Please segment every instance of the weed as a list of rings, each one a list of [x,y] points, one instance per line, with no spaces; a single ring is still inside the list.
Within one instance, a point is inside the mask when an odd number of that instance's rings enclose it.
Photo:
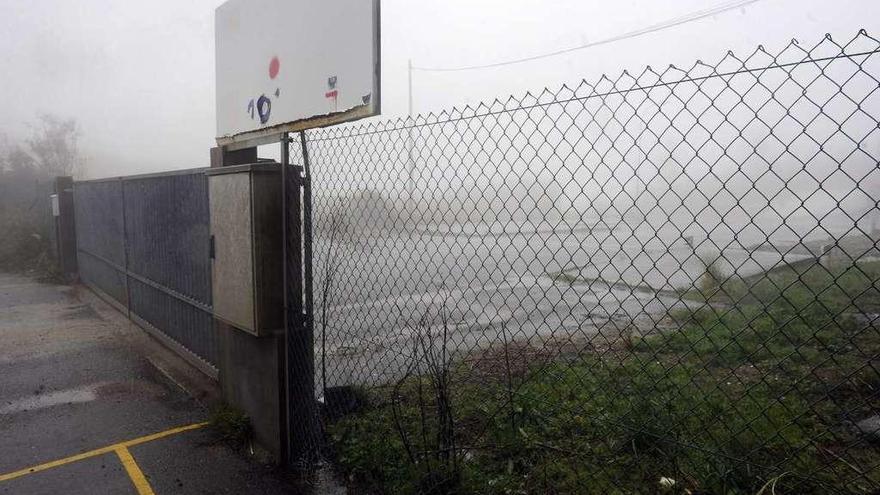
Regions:
[[[250,445],[253,436],[253,432],[249,417],[242,411],[226,403],[222,403],[213,407],[210,412],[209,418],[209,422],[213,430],[219,435],[220,439],[236,448],[245,448]]]
[[[720,253],[712,255],[705,254],[698,257],[704,268],[704,272],[699,279],[699,288],[700,292],[706,300],[711,299],[719,290],[726,277],[720,266]]]
[[[618,352],[583,352],[574,360],[535,360],[515,383],[498,375],[474,376],[475,369],[451,364],[448,394],[454,397],[456,417],[454,437],[443,440],[462,453],[456,486],[441,484],[442,470],[431,477],[407,460],[407,445],[396,433],[401,427],[418,432],[422,424],[417,388],[427,378],[413,375],[400,382],[393,401],[384,390],[373,389],[375,407],[345,417],[328,426],[342,470],[382,493],[643,493],[647,492],[716,494],[868,492],[880,481],[880,453],[849,427],[847,418],[869,416],[878,406],[875,384],[880,381],[875,369],[864,367],[864,356],[880,354],[880,341],[876,324],[858,324],[852,315],[878,310],[880,262],[828,267],[820,266],[778,271],[754,280],[737,280],[731,291],[716,291],[726,304],[678,312],[674,331],[656,332],[642,338],[625,340]],[[431,426],[427,437],[436,438],[440,430]]]

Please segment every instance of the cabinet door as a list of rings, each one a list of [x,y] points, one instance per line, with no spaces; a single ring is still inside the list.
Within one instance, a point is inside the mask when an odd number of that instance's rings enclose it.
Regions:
[[[214,258],[212,262],[212,279],[214,312],[216,317],[239,328],[254,333],[255,329],[254,295],[253,232],[250,173],[234,173],[213,176],[209,177],[209,187],[211,222],[211,229],[214,245]]]

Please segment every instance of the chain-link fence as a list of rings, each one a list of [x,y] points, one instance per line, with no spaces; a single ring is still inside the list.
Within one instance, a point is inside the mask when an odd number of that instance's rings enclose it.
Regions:
[[[880,108],[878,40],[863,32],[843,44],[828,36],[811,45],[793,41],[778,52],[759,47],[745,57],[727,53],[716,62],[654,68],[436,114],[313,131],[307,134],[314,189],[314,328],[318,385],[329,451],[353,479],[388,492],[571,493],[876,493],[880,488],[880,321],[880,207]],[[303,156],[300,142],[293,143],[291,157]]]

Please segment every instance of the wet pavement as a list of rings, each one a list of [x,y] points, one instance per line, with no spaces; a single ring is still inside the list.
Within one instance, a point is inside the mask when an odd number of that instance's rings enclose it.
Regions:
[[[202,426],[209,416],[205,404],[215,392],[213,383],[133,326],[124,317],[84,289],[38,283],[23,276],[0,274],[0,494],[137,494],[182,494],[303,493],[285,481],[276,469],[232,449],[217,439],[209,427]]]

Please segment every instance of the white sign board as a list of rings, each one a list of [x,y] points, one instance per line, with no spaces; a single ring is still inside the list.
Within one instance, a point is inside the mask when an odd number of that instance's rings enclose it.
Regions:
[[[276,136],[280,133],[333,124],[378,114],[380,110],[379,79],[379,0],[230,0],[216,9],[215,20],[217,140],[220,146]]]

